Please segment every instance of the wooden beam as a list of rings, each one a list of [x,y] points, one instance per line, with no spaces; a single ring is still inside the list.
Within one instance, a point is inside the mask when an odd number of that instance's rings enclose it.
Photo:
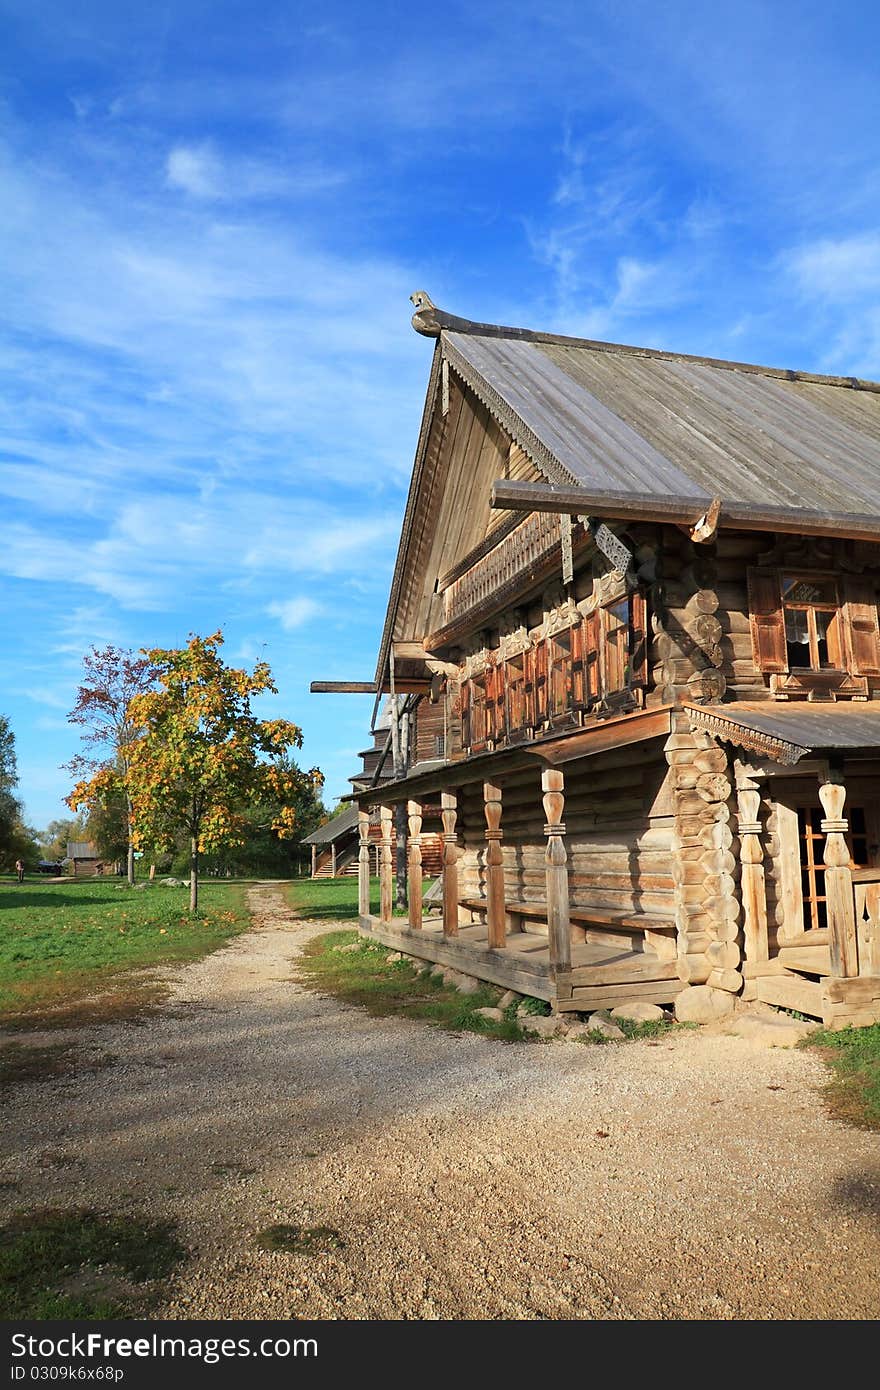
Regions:
[[[486,888],[488,945],[490,949],[503,949],[506,945],[506,916],[503,858],[501,843],[503,833],[501,829],[502,805],[502,795],[500,787],[488,781],[483,781],[484,811],[487,827],[485,832],[486,846]]]
[[[763,846],[761,840],[762,829],[759,818],[760,810],[760,785],[748,764],[738,761],[735,766],[741,869],[741,892],[744,922],[744,942],[746,959],[753,963],[764,962],[769,958],[767,905]]]
[[[492,486],[491,507],[503,510],[539,511],[631,521],[682,523],[695,527],[705,517],[713,499],[707,496],[676,496],[607,491],[583,488],[557,488],[551,485],[520,481],[497,480]],[[810,509],[759,504],[720,499],[717,527],[856,539],[880,543],[880,515],[820,512]]]
[[[556,974],[571,971],[571,938],[567,855],[564,839],[565,827],[562,821],[565,800],[563,772],[555,769],[545,769],[542,774],[543,802],[546,819],[544,830],[547,840],[545,859],[545,872],[549,945],[551,967]]]
[[[390,923],[392,919],[393,875],[391,844],[393,813],[391,806],[383,804],[380,809],[381,843],[380,876],[380,917],[383,922]]]
[[[422,824],[422,806],[419,801],[411,799],[407,801],[408,831],[408,920],[411,931],[422,929],[423,917],[423,892],[421,834]]]
[[[666,735],[670,732],[671,706],[665,706],[654,710],[637,712],[601,721],[591,728],[556,739],[537,741],[522,750],[555,766],[624,745]]]
[[[442,871],[443,889],[442,909],[443,913],[443,933],[446,938],[457,937],[459,928],[458,917],[459,908],[458,897],[458,837],[456,831],[458,808],[456,792],[444,791],[441,794],[441,816],[443,828],[443,867]]]
[[[370,818],[368,812],[359,809],[358,818],[359,840],[358,871],[359,917],[370,916]]]
[[[310,693],[343,693],[376,694],[376,682],[338,681],[321,681],[317,680],[310,683]]]
[[[831,974],[837,978],[855,977],[859,974],[853,881],[850,868],[850,854],[846,839],[849,826],[844,814],[846,787],[839,773],[830,771],[819,788],[819,796],[825,815],[819,827],[825,836],[824,857],[825,870],[824,879],[827,915],[830,934]]]

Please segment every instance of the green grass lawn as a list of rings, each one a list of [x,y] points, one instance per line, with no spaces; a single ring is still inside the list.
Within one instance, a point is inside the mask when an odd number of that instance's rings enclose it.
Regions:
[[[244,885],[208,879],[200,885],[200,915],[193,920],[188,913],[188,888],[158,885],[130,888],[124,880],[103,881],[91,879],[74,882],[0,885],[0,1023],[4,1026],[43,1026],[118,1015],[112,1001],[114,997],[123,1015],[135,995],[143,1003],[161,988],[132,979],[131,972],[201,957],[248,926]],[[84,1002],[98,993],[105,997],[100,1008]]]
[[[165,1281],[186,1255],[172,1223],[143,1220],[88,1210],[45,1210],[14,1215],[0,1230],[0,1318],[5,1320],[66,1318],[110,1318],[145,1314]]]
[[[880,1023],[865,1027],[815,1033],[808,1040],[807,1046],[818,1047],[834,1075],[826,1090],[826,1097],[832,1114],[839,1119],[862,1128],[880,1129]]]
[[[531,1041],[514,1018],[515,1004],[501,1021],[487,1020],[476,1012],[479,1008],[496,1006],[502,991],[487,983],[472,995],[465,995],[430,975],[419,973],[408,960],[388,963],[389,949],[364,942],[357,951],[341,952],[335,948],[358,942],[356,931],[330,932],[308,943],[298,966],[303,982],[321,992],[360,1006],[376,1016],[397,1015],[426,1021],[456,1032],[471,1031],[510,1041]]]
[[[354,874],[336,879],[293,879],[281,885],[289,906],[309,917],[356,921],[358,916],[358,879]],[[378,916],[380,898],[379,877],[370,877],[370,896],[371,912]],[[394,917],[406,917],[406,910],[394,908]],[[429,881],[425,880],[426,890]]]
[[[304,916],[316,919],[349,920],[356,921],[358,916],[358,878],[352,875],[333,879],[293,879],[279,886],[289,906]],[[371,881],[371,901],[374,911],[378,912],[379,894],[379,879],[374,877]]]

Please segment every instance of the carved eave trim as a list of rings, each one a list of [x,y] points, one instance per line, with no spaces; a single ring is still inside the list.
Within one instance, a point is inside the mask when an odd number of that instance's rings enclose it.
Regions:
[[[752,729],[735,721],[695,706],[685,705],[685,711],[694,730],[707,733],[719,740],[771,759],[786,766],[794,766],[803,757],[813,750]]]
[[[441,341],[442,354],[457,375],[489,411],[496,420],[523,449],[550,481],[562,484],[577,484],[579,480],[556,458],[505,399],[477,372],[445,337]]]

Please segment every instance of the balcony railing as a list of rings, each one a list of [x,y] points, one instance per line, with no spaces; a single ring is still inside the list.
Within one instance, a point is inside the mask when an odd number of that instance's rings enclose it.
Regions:
[[[561,543],[561,520],[559,515],[548,513],[531,513],[487,554],[481,557],[444,590],[444,623],[450,625],[489,600],[496,594],[520,579],[526,583],[532,570]]]

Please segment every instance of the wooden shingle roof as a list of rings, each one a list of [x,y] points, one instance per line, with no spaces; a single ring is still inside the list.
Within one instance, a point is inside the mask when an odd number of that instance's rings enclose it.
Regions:
[[[448,333],[442,339],[444,353],[466,382],[554,480],[606,490],[713,497],[864,514],[877,511],[880,479],[880,388],[816,377],[621,348]]]

